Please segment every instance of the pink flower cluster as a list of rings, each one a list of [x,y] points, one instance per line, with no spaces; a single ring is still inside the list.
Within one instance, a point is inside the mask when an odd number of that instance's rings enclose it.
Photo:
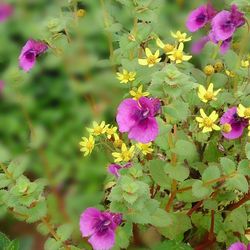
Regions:
[[[237,6],[234,3],[231,7],[230,11],[224,10],[217,13],[210,4],[206,4],[208,5],[203,5],[192,11],[189,15],[187,20],[186,25],[190,32],[195,32],[202,28],[206,25],[210,23],[211,28],[208,34],[193,44],[192,48],[192,52],[197,54],[201,52],[206,43],[210,41],[216,44],[220,44],[220,51],[222,54],[227,52],[230,47],[234,32],[240,27],[245,24],[246,21],[243,13],[239,11]]]

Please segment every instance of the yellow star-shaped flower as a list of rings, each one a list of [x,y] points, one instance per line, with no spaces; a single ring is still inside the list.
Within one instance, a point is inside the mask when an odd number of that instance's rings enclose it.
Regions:
[[[153,152],[153,149],[151,148],[152,144],[151,142],[146,144],[140,143],[138,143],[136,144],[137,148],[141,151],[143,155],[145,155],[149,154]]]
[[[127,84],[125,83],[131,82],[135,80],[136,72],[132,72],[132,71],[130,72],[124,69],[123,69],[122,73],[118,72],[116,73],[117,75],[117,79],[121,82],[119,83],[123,83]]]
[[[115,132],[116,134],[117,128],[116,126],[112,127],[114,126],[108,127],[111,125],[107,125],[106,134],[107,134],[107,138],[110,139],[113,134],[114,136]]]
[[[250,64],[249,61],[250,60],[241,60],[241,67],[246,68],[248,68]]]
[[[237,112],[239,116],[245,118],[249,119],[250,117],[250,107],[245,108],[247,107],[245,107],[241,104],[240,103],[237,109]]]
[[[160,52],[159,54],[159,50],[156,51],[154,55],[149,48],[147,48],[145,49],[146,57],[145,59],[138,59],[138,63],[141,65],[151,67],[160,62],[161,58],[159,58]]]
[[[93,126],[92,128],[88,128],[86,129],[90,132],[89,133],[95,136],[97,136],[105,133],[107,129],[107,126],[105,125],[105,121],[103,121],[99,124],[95,121],[93,122]]]
[[[213,100],[217,100],[217,98],[216,97],[221,90],[222,89],[219,89],[215,91],[213,91],[213,83],[210,83],[207,89],[204,89],[206,88],[202,85],[199,85],[198,90],[198,96],[202,102],[208,103],[206,102]]]
[[[179,42],[186,42],[191,40],[191,37],[187,37],[187,33],[182,33],[179,31],[178,31],[175,33],[174,34],[171,30],[171,36],[177,40]]]
[[[218,118],[218,115],[214,110],[208,117],[205,113],[203,109],[200,109],[200,111],[201,117],[196,117],[196,120],[199,124],[199,128],[203,128],[202,131],[203,133],[210,132],[213,130],[220,130],[220,127],[217,125],[215,123]]]
[[[135,88],[129,92],[131,96],[132,96],[134,100],[138,100],[142,97],[144,96],[148,96],[151,94],[148,92],[143,92],[143,85],[140,85],[137,90],[136,88]]]
[[[113,145],[117,148],[121,148],[121,147],[123,143],[123,141],[122,141],[117,133],[115,133],[114,136],[114,140]]]
[[[121,151],[119,152],[113,152],[112,155],[114,157],[114,161],[117,162],[126,162],[130,161],[133,157],[134,155],[134,151],[135,147],[134,145],[132,146],[128,149],[125,143],[123,143],[121,149]]]
[[[94,149],[95,143],[94,137],[91,135],[90,134],[89,138],[85,137],[82,137],[82,141],[78,144],[81,146],[80,151],[83,152],[84,152],[84,156],[86,156],[90,154],[91,154],[92,150]]]
[[[174,45],[168,43],[164,44],[160,39],[161,38],[157,38],[156,41],[157,46],[163,49],[165,53],[167,53],[173,51],[175,47],[174,46]]]
[[[183,61],[187,61],[191,59],[193,57],[190,55],[186,55],[183,53],[184,45],[183,43],[180,43],[178,47],[177,49],[177,47],[172,51],[168,53],[167,53],[169,58],[171,61],[175,61],[176,64],[182,63]]]

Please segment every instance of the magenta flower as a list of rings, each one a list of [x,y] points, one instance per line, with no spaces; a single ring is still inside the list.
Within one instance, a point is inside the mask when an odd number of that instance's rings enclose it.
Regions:
[[[212,31],[217,41],[223,41],[233,36],[233,34],[236,30],[239,27],[245,24],[245,20],[244,15],[243,13],[239,11],[236,5],[232,5],[231,7],[231,11],[228,11],[224,10],[220,12],[213,18],[212,23]]]
[[[41,54],[45,52],[48,48],[48,47],[45,43],[38,41],[36,41],[31,39],[29,40],[28,40],[22,49],[21,53],[19,57],[19,64],[22,69],[27,72],[28,71],[32,68],[33,68],[36,62],[36,58]]]
[[[244,128],[247,127],[248,123],[248,120],[243,118],[239,117],[237,113],[237,107],[231,107],[233,108],[229,108],[223,115],[220,120],[220,123],[225,126],[226,124],[228,127],[228,123],[230,125],[229,127],[230,129],[226,132],[222,132],[223,136],[228,139],[236,139],[240,137],[243,133],[244,132]]]
[[[112,248],[115,243],[115,231],[117,227],[121,224],[122,220],[122,215],[108,212],[102,212],[95,208],[87,208],[82,214],[80,220],[80,230],[83,237],[90,237],[88,241],[92,246],[94,250],[108,250]]]
[[[4,3],[0,3],[0,22],[4,22],[6,20],[11,16],[13,12],[13,8],[10,4]]]
[[[119,131],[123,133],[124,132],[128,132],[128,138],[135,140],[142,143],[148,143],[154,140],[157,136],[159,132],[158,125],[155,117],[160,109],[160,103],[159,99],[155,99],[151,98],[141,97],[138,101],[133,99],[126,99],[119,105],[117,114],[116,119],[119,127]]]
[[[211,31],[208,36],[204,36],[200,39],[192,44],[192,48],[191,49],[193,54],[199,54],[202,50],[204,47],[209,41],[215,44],[219,44],[219,41],[216,40],[214,35],[212,31]],[[223,41],[222,42],[220,46],[220,52],[221,54],[225,54],[229,49],[231,44],[232,38],[232,37],[229,38]]]
[[[244,244],[240,242],[235,242],[237,243],[233,243],[228,249],[229,250],[250,250],[250,244],[247,245],[247,246]]]
[[[187,27],[190,32],[194,32],[200,29],[206,25],[212,19],[216,13],[216,12],[210,4],[206,4],[208,5],[203,5],[192,11],[189,15],[187,19],[186,24]]]
[[[119,170],[123,168],[130,168],[132,165],[132,163],[130,162],[128,163],[123,166],[113,163],[108,166],[108,172],[112,174],[117,178],[121,177],[120,176]]]

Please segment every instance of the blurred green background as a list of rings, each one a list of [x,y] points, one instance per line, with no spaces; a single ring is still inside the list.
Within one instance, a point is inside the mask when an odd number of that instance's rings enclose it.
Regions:
[[[109,123],[115,123],[115,117],[116,107],[127,91],[127,86],[119,83],[115,73],[119,68],[119,46],[124,46],[117,41],[119,36],[128,35],[133,26],[133,21],[136,14],[125,8],[119,3],[133,0],[31,0],[5,0],[14,6],[14,14],[5,22],[0,24],[0,80],[4,81],[5,85],[0,97],[0,161],[5,162],[22,154],[27,160],[28,169],[26,173],[30,180],[45,178],[49,181],[46,191],[50,214],[56,224],[71,222],[75,225],[75,242],[81,242],[78,226],[79,215],[87,206],[100,206],[105,196],[103,189],[106,177],[106,167],[111,159],[100,149],[95,150],[90,157],[84,158],[79,149],[79,142],[82,136],[87,135],[86,127],[91,126],[93,120],[99,121],[104,120]],[[170,36],[170,31],[182,30],[186,32],[185,21],[188,12],[205,1],[164,0],[146,1],[141,0],[137,2],[153,5],[151,10],[138,14],[149,19],[154,32],[166,41]],[[14,219],[4,208],[0,206],[0,230],[12,238],[21,238],[22,249],[43,249],[44,238],[35,232],[36,225],[27,225]],[[18,57],[22,47],[29,38],[48,41],[51,47],[45,54],[38,58],[36,66],[27,74],[18,68]],[[77,15],[78,9],[82,9],[86,12],[82,17]],[[225,6],[225,1],[220,1],[219,5]],[[201,37],[201,32],[194,37]],[[119,23],[120,27],[112,24]],[[198,66],[199,61],[194,58]],[[110,52],[112,57],[110,61]]]

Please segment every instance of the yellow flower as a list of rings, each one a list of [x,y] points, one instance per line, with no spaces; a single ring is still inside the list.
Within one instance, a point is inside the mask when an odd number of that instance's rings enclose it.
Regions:
[[[169,44],[170,43],[165,44],[159,39],[161,38],[157,38],[156,41],[157,46],[163,49],[165,53],[167,53],[173,51],[175,47],[173,46],[175,45]]]
[[[131,82],[135,80],[136,72],[130,72],[124,69],[123,69],[122,73],[118,72],[117,73],[117,78],[120,82],[121,83],[125,83],[125,84],[129,82]]]
[[[198,92],[198,96],[202,102],[208,103],[206,102],[213,100],[217,100],[216,95],[217,97],[217,94],[222,90],[220,89],[219,89],[215,91],[213,91],[213,83],[210,83],[207,90],[205,88],[203,85],[199,85]]]
[[[141,151],[143,155],[145,155],[149,154],[153,152],[153,149],[151,148],[152,144],[151,142],[146,144],[138,143],[136,145],[140,151]]]
[[[206,65],[203,70],[206,75],[209,76],[213,74],[214,74],[215,70],[215,69],[212,65],[208,64],[210,65]]]
[[[120,148],[122,146],[123,142],[120,138],[118,134],[116,132],[114,135],[114,142],[113,143],[116,148]]]
[[[105,133],[107,129],[107,126],[105,125],[105,121],[102,121],[99,125],[95,120],[93,123],[93,128],[87,128],[87,129],[90,133],[91,134],[95,136],[97,136]]]
[[[243,117],[249,119],[250,117],[250,107],[247,108],[245,107],[241,104],[240,103],[237,109],[237,112],[240,117]]]
[[[174,34],[171,30],[171,36],[177,40],[179,42],[183,42],[190,41],[191,39],[191,37],[187,37],[187,33],[182,33],[179,31],[178,31],[175,33]]]
[[[132,96],[134,100],[138,100],[142,97],[144,96],[148,96],[151,94],[148,92],[143,92],[143,85],[140,85],[136,90],[136,88],[132,90],[129,92],[131,96]]]
[[[171,61],[175,61],[178,64],[184,61],[187,61],[191,59],[193,57],[190,55],[186,55],[183,53],[184,45],[183,43],[180,43],[178,47],[179,48],[176,48],[172,51],[166,54],[170,55],[168,56]]]
[[[94,137],[91,135],[90,134],[89,138],[85,137],[82,137],[82,141],[78,144],[81,146],[80,151],[83,152],[84,152],[84,156],[86,156],[90,154],[91,154],[92,151],[94,147],[95,143]]]
[[[208,117],[205,113],[203,109],[200,109],[200,111],[201,117],[196,117],[196,120],[199,124],[199,128],[203,128],[202,133],[211,132],[213,130],[220,130],[220,127],[217,125],[215,123],[218,118],[218,115],[214,110]]]
[[[130,161],[133,157],[134,156],[134,152],[135,146],[132,146],[128,149],[125,143],[123,143],[121,148],[121,152],[113,152],[112,155],[114,157],[114,161],[116,162],[120,162],[122,161],[126,162]]]
[[[161,58],[159,58],[159,56],[160,54],[158,49],[155,53],[156,54],[152,54],[151,50],[148,48],[145,49],[146,57],[148,58],[144,59],[138,59],[138,63],[141,65],[145,65],[144,66],[148,65],[148,67],[151,67],[155,65],[155,64],[160,62]]]
[[[107,137],[108,139],[112,138],[110,137],[115,134],[117,130],[117,127],[115,126],[113,127],[112,125],[110,128],[108,124],[106,130]]]
[[[244,68],[248,68],[250,64],[249,61],[250,60],[241,60],[241,66]]]
[[[226,74],[230,77],[233,78],[237,75],[232,71],[226,70]]]

